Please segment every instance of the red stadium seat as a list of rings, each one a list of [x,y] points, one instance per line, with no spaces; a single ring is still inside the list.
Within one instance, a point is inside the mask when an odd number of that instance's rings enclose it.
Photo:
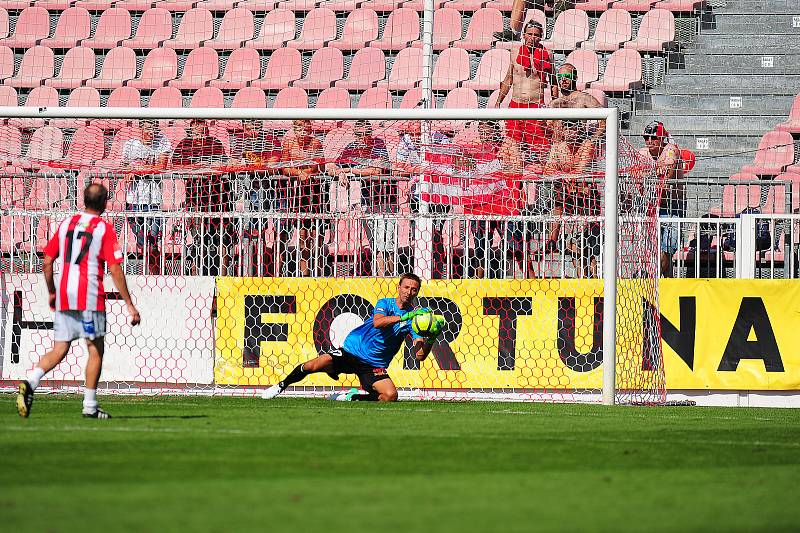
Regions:
[[[22,135],[19,129],[15,127],[6,125],[0,125],[0,163],[4,164],[11,163],[19,159],[22,153]]]
[[[278,93],[272,106],[273,108],[277,109],[298,108],[303,109],[308,108],[308,95],[304,89],[296,87],[288,87],[283,89]],[[291,126],[291,121],[270,120],[266,122],[265,127],[272,129],[289,129]]]
[[[414,42],[420,38],[420,23],[419,14],[415,11],[405,8],[400,8],[391,12],[387,20],[381,39],[371,42],[370,46],[383,50],[400,51],[404,50]]]
[[[231,104],[231,108],[246,108],[263,109],[267,107],[267,98],[265,92],[261,89],[253,87],[244,87],[239,89],[235,95]],[[219,125],[230,130],[236,130],[241,129],[241,120],[224,120],[218,122]]]
[[[459,48],[471,50],[488,50],[492,47],[493,37],[493,33],[498,32],[503,30],[503,17],[501,12],[495,9],[481,8],[472,15],[464,40],[455,41],[454,46]]]
[[[26,50],[24,54],[16,76],[5,80],[4,84],[17,88],[34,88],[42,85],[44,81],[54,76],[54,65],[55,61],[52,49],[42,46],[35,46]]]
[[[91,18],[87,9],[72,7],[62,12],[58,20],[53,36],[42,40],[41,45],[56,49],[68,49],[76,46],[79,41],[86,39],[90,36],[91,26]]]
[[[600,51],[614,51],[620,48],[624,43],[632,38],[632,22],[630,14],[626,11],[618,9],[610,9],[601,15],[594,33],[594,37],[590,40],[586,41],[581,44],[581,49]]]
[[[85,85],[99,89],[115,89],[126,82],[135,78],[137,69],[136,54],[133,49],[122,47],[117,47],[110,50],[106,55],[103,61],[100,73],[96,78],[87,81]]]
[[[360,50],[370,42],[378,38],[379,26],[377,13],[371,9],[358,9],[352,11],[346,18],[341,38],[330,41],[328,46],[342,50]]]
[[[320,48],[325,47],[328,42],[335,39],[337,32],[336,17],[334,12],[330,9],[316,8],[306,14],[303,20],[303,27],[298,39],[292,40],[286,43],[286,46],[303,50],[316,50]]]
[[[76,87],[70,93],[65,107],[100,107],[100,95],[97,89],[89,87]],[[51,119],[50,124],[60,128],[77,128],[86,124],[90,121],[84,118],[75,118],[71,119]]]
[[[403,3],[403,7],[411,9],[420,12],[424,12],[424,0],[411,0]],[[433,0],[433,9],[436,10],[440,9],[447,0]]]
[[[129,81],[127,85],[139,89],[154,89],[165,86],[169,81],[177,78],[178,66],[178,58],[175,50],[164,48],[157,48],[150,51],[145,59],[140,78]]]
[[[605,69],[603,80],[592,83],[591,87],[607,92],[626,92],[641,87],[642,71],[642,62],[641,57],[638,51],[629,49],[622,49],[613,53],[610,57]]]
[[[278,9],[268,12],[264,18],[258,38],[247,42],[244,46],[260,50],[275,50],[284,46],[289,41],[295,38],[296,32],[296,17],[293,11],[281,9]]]
[[[792,107],[789,115],[789,119],[785,122],[776,126],[776,129],[780,131],[784,131],[795,134],[800,134],[800,93],[794,99]]]
[[[611,7],[618,9],[623,9],[630,12],[640,13],[649,12],[656,0],[621,0],[614,3]]]
[[[473,89],[461,87],[449,91],[443,103],[442,108],[448,109],[449,108],[476,109],[479,107],[477,94]]]
[[[71,139],[67,148],[67,152],[63,158],[62,162],[66,164],[78,166],[91,166],[97,161],[103,158],[105,148],[104,141],[103,131],[96,126],[81,126],[76,130]]]
[[[624,47],[644,52],[659,52],[665,49],[672,49],[676,47],[675,34],[675,22],[673,14],[669,11],[661,9],[656,9],[646,13],[642,18],[636,38],[632,41],[625,43]]]
[[[508,12],[512,11],[513,7],[513,0],[492,0],[485,3],[484,7],[490,8],[497,9],[503,12]]]
[[[469,55],[466,50],[457,48],[448,48],[440,53],[435,65],[432,76],[432,90],[452,90],[459,86],[460,83],[470,78],[470,62]]]
[[[252,12],[246,9],[240,8],[235,8],[225,13],[221,23],[216,37],[204,43],[204,46],[220,50],[233,50],[241,47],[246,42],[254,39],[254,20]]]
[[[192,108],[208,108],[213,109],[224,108],[224,96],[221,89],[214,87],[202,87],[196,90],[192,96],[189,107]]]
[[[378,87],[384,86],[392,90],[407,90],[417,85],[420,81],[422,77],[422,50],[417,48],[405,48],[398,53],[387,80],[382,80],[377,83]]]
[[[582,42],[588,40],[589,32],[589,20],[586,12],[574,9],[570,9],[561,13],[556,20],[553,32],[548,40],[542,42],[543,46],[552,51],[570,51],[576,48]]]
[[[44,84],[59,89],[74,89],[83,85],[85,81],[94,78],[95,74],[95,55],[94,50],[86,47],[76,47],[68,50],[63,59],[62,65],[58,77],[46,80]]]
[[[209,86],[227,89],[241,89],[247,86],[251,81],[256,80],[260,77],[261,71],[260,57],[257,50],[246,48],[241,48],[233,51],[229,57],[225,67],[225,71],[220,79],[211,81]]]
[[[219,77],[219,58],[216,50],[209,48],[202,47],[193,49],[187,56],[182,74],[180,78],[170,81],[167,85],[181,89],[199,89],[206,86],[209,82]]]
[[[336,82],[334,86],[350,90],[365,90],[376,85],[378,81],[383,80],[386,76],[386,63],[383,51],[376,48],[361,48],[353,57],[347,79]]]
[[[130,38],[132,31],[132,23],[130,13],[126,10],[118,8],[113,8],[103,11],[97,24],[95,30],[95,34],[92,38],[82,41],[82,46],[90,47],[96,49],[112,49],[118,46],[125,40]]]
[[[776,182],[790,182],[791,192],[790,208],[792,213],[800,213],[800,168],[798,168],[793,172],[789,172],[778,175],[775,179]],[[799,167],[800,165],[794,165],[795,167]]]
[[[590,84],[598,80],[599,74],[599,62],[597,54],[590,50],[577,49],[571,52],[566,58],[566,62],[575,66],[578,75],[577,86],[578,90],[583,90]]]
[[[393,107],[392,97],[389,91],[386,87],[372,87],[363,92],[359,98],[357,108],[372,108],[385,109]]]
[[[403,95],[400,105],[400,109],[413,109],[422,107],[422,88],[416,87],[406,91]]]
[[[11,48],[4,46],[0,46],[0,81],[13,77],[14,73],[14,53]]]
[[[165,9],[159,8],[153,8],[144,12],[138,24],[135,37],[122,41],[122,46],[135,49],[141,49],[148,50],[160,47],[162,43],[172,37],[172,16],[170,12]]]
[[[212,39],[214,26],[212,13],[205,9],[193,8],[186,12],[182,18],[175,37],[165,40],[163,44],[164,47],[184,50],[189,50],[201,46],[203,42]]]
[[[57,161],[63,158],[64,139],[62,131],[58,128],[51,126],[42,126],[32,133],[26,157],[34,162],[44,162]]]
[[[252,81],[251,86],[261,88],[267,90],[278,90],[288,86],[302,77],[302,60],[300,50],[289,48],[280,48],[272,53],[263,76],[260,79]]]
[[[773,130],[765,134],[759,143],[758,150],[755,155],[754,162],[752,165],[747,165],[742,168],[742,172],[760,175],[776,175],[781,173],[785,168],[793,163],[794,159],[794,143],[790,132]]]
[[[478,66],[475,77],[462,83],[462,87],[470,88],[477,91],[498,89],[500,82],[506,77],[510,63],[510,55],[508,50],[500,49],[493,49],[484,53]]]
[[[181,92],[179,89],[172,87],[160,87],[153,91],[148,102],[148,108],[178,108],[183,107],[183,101]]]
[[[141,96],[139,90],[131,87],[118,87],[112,91],[105,106],[110,108],[119,107],[141,107]],[[124,119],[93,119],[90,123],[104,129],[115,130],[123,127],[127,125],[128,121]]]
[[[339,87],[332,87],[322,91],[317,99],[315,107],[320,109],[327,108],[351,108],[350,94],[347,90]],[[331,120],[314,120],[312,124],[313,129],[317,131],[326,132],[331,130],[337,126],[337,121]]]
[[[326,47],[315,51],[311,58],[311,62],[304,78],[293,83],[292,86],[310,90],[321,90],[331,87],[337,81],[341,80],[344,76],[344,61],[342,52],[339,49]]]
[[[459,41],[462,37],[462,20],[461,13],[455,9],[447,8],[442,8],[435,11],[433,21],[433,48],[437,51],[446,49],[451,47],[455,41]],[[422,41],[417,41],[413,43],[414,47],[422,47]]]
[[[49,13],[46,9],[38,7],[26,7],[20,14],[15,25],[14,32],[10,37],[4,39],[0,39],[0,46],[7,46],[12,48],[27,49],[33,47],[41,40],[48,37],[50,30]]]

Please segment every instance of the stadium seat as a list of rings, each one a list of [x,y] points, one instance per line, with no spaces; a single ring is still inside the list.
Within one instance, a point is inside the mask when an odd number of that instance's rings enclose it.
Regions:
[[[210,81],[210,86],[225,89],[240,89],[247,87],[248,83],[259,78],[261,73],[261,69],[260,58],[257,50],[246,48],[240,48],[232,52],[226,63],[225,70],[221,78]]]
[[[71,165],[75,167],[84,167],[93,165],[95,162],[102,159],[105,151],[104,138],[103,131],[96,126],[81,126],[74,133],[67,147],[67,151],[61,162],[66,165]]]
[[[115,2],[115,0],[78,0],[74,3],[75,7],[81,7],[86,9],[91,12],[92,11],[96,11],[98,12],[107,10],[112,9]]]
[[[204,46],[220,50],[233,50],[241,47],[246,42],[254,39],[254,18],[252,12],[246,9],[240,8],[235,8],[226,12],[222,20],[216,37],[204,43]]]
[[[641,87],[642,71],[642,62],[641,57],[638,51],[629,49],[621,49],[611,54],[605,69],[603,80],[592,83],[590,87],[607,92],[626,92]]]
[[[378,81],[385,79],[386,75],[386,63],[383,51],[378,48],[361,48],[353,57],[347,78],[336,82],[334,86],[350,90],[365,90],[376,85]]]
[[[754,160],[753,164],[742,167],[742,172],[755,174],[760,176],[769,175],[773,176],[781,173],[785,168],[793,163],[794,159],[794,144],[792,136],[789,132],[773,130],[765,134],[760,141]]]
[[[790,182],[791,192],[791,197],[790,208],[792,213],[800,213],[800,168],[798,168],[796,172],[790,172],[779,174],[775,179],[776,182]]]
[[[454,89],[470,77],[470,60],[469,55],[466,50],[458,48],[448,48],[440,53],[435,65],[432,76],[432,90],[448,91]]]
[[[13,34],[9,37],[0,40],[0,46],[7,46],[11,48],[28,49],[38,44],[39,41],[48,37],[50,33],[49,13],[46,9],[38,7],[27,7],[20,14],[16,22]]]
[[[151,8],[155,0],[117,0],[114,5],[132,12],[145,12]]]
[[[42,86],[36,86],[28,94],[24,106],[40,108],[49,107],[59,107],[58,91],[52,87]],[[24,129],[37,128],[45,125],[45,120],[38,118],[10,118],[8,121],[9,125]]]
[[[361,109],[366,108],[388,109],[393,107],[393,99],[387,87],[371,87],[362,93],[358,101],[357,108]]]
[[[400,8],[404,4],[403,0],[367,0],[359,5],[362,8],[371,9],[377,12],[392,12]]]
[[[0,165],[10,164],[18,160],[22,154],[22,135],[19,129],[15,127],[7,125],[0,125]]]
[[[266,14],[263,21],[259,35],[256,39],[249,41],[244,45],[248,48],[260,50],[275,50],[284,46],[289,41],[294,39],[296,34],[296,17],[293,11],[281,9],[276,9]]]
[[[476,12],[484,8],[483,7],[484,0],[449,0],[441,5],[446,8],[454,9],[460,12]]]
[[[327,43],[335,39],[337,34],[336,14],[330,9],[316,8],[309,12],[303,19],[303,26],[299,37],[286,43],[286,46],[303,50],[317,50],[326,46]]]
[[[155,8],[146,10],[140,20],[134,37],[123,41],[122,46],[135,49],[151,50],[160,47],[163,42],[171,38],[173,29],[171,13],[165,9],[159,8]]]
[[[422,107],[422,88],[416,87],[405,91],[401,100],[400,107],[402,109],[413,109]],[[434,101],[435,104],[435,98]]]
[[[590,84],[598,80],[599,76],[599,62],[597,54],[590,50],[577,49],[571,52],[566,58],[566,62],[575,66],[578,75],[577,86],[578,90],[583,90]]]
[[[202,45],[203,42],[213,38],[214,23],[212,14],[209,10],[196,8],[192,8],[184,13],[183,15],[175,37],[165,40],[162,46],[175,49],[184,50],[190,50]]]
[[[640,13],[644,13],[650,11],[656,0],[621,0],[616,2],[612,6],[612,8],[621,9],[631,12]]]
[[[776,126],[777,130],[796,134],[800,134],[800,93],[794,99],[792,107],[787,121]]]
[[[272,108],[277,109],[287,109],[295,108],[303,109],[308,108],[308,97],[307,93],[304,89],[297,87],[288,87],[279,91],[273,103]],[[265,127],[272,129],[289,129],[291,126],[291,121],[271,120],[265,122]]]
[[[425,0],[412,0],[403,2],[403,7],[407,8],[412,9],[419,12],[424,12],[425,6],[424,7]],[[447,0],[433,0],[433,9],[436,10],[440,9]]]
[[[236,7],[248,9],[254,13],[268,13],[276,9],[279,0],[241,0],[236,3]]]
[[[110,108],[119,107],[141,107],[141,96],[139,90],[131,87],[118,87],[112,91],[105,106]],[[114,130],[124,127],[130,121],[123,119],[92,119],[90,123],[103,129]]]
[[[5,80],[3,84],[18,88],[34,88],[43,84],[45,80],[54,77],[54,67],[55,59],[52,49],[42,46],[34,46],[25,51],[16,76]]]
[[[636,38],[632,41],[625,43],[624,47],[644,52],[660,52],[666,49],[674,49],[678,43],[675,40],[675,21],[672,12],[661,9],[655,9],[644,14],[642,18]]]
[[[574,7],[576,9],[589,12],[604,12],[609,9],[610,5],[612,4],[613,0],[582,0],[584,1],[577,2]]]
[[[699,11],[706,4],[706,0],[662,0],[654,5],[654,9],[665,9],[675,13],[691,13]]]
[[[318,4],[318,7],[330,9],[336,12],[351,12],[358,9],[358,0],[324,0]]]
[[[507,74],[510,62],[510,54],[508,50],[502,49],[494,49],[486,52],[482,56],[475,75],[473,78],[462,83],[462,87],[470,88],[479,91],[494,90],[498,88],[501,81]]]
[[[185,61],[183,71],[180,77],[169,82],[168,85],[180,89],[187,89],[192,90],[207,86],[213,80],[219,78],[219,57],[217,51],[211,48],[200,47],[192,50],[188,55]]]
[[[178,108],[183,107],[183,101],[181,91],[174,87],[160,87],[153,91],[153,92],[149,99],[147,107],[150,108]]]
[[[161,0],[154,3],[153,7],[165,9],[171,12],[187,12],[191,10],[195,2],[192,0]]]
[[[0,85],[0,106],[5,107],[13,107],[19,105],[19,99],[17,91],[15,88],[3,85]]]
[[[94,108],[101,107],[100,102],[100,95],[97,89],[89,87],[76,87],[70,93],[65,107],[89,107]],[[60,128],[77,128],[87,124],[90,120],[83,118],[69,118],[65,119],[51,119],[50,124]]]
[[[4,46],[0,46],[0,81],[13,77],[14,73],[14,53],[11,48]]]
[[[449,91],[441,107],[446,109],[450,108],[473,109],[478,109],[478,95],[473,89],[461,87]]]
[[[300,79],[302,75],[302,60],[300,50],[289,48],[280,48],[272,53],[264,73],[260,79],[251,82],[251,86],[267,90],[279,90],[290,85],[291,83]]]
[[[632,22],[630,14],[626,11],[618,9],[610,9],[602,14],[597,24],[593,38],[580,44],[582,49],[598,51],[615,51],[632,38]]]
[[[185,179],[164,179],[162,186],[162,208],[166,210],[176,210],[183,206],[185,199]]]
[[[53,36],[41,40],[41,45],[56,49],[69,49],[76,46],[78,42],[88,38],[91,30],[91,18],[89,12],[85,9],[81,8],[71,7],[62,12],[58,20]]]
[[[335,48],[325,47],[315,51],[313,55],[305,77],[293,83],[293,87],[297,87],[309,90],[322,90],[331,87],[337,81],[341,80],[344,76],[344,61],[342,52]]]
[[[118,46],[125,40],[130,38],[132,31],[132,22],[130,13],[126,10],[118,8],[112,8],[104,11],[96,25],[94,36],[81,42],[81,45],[96,49],[112,49]]]
[[[501,12],[495,9],[481,8],[472,15],[466,34],[463,40],[455,41],[454,47],[471,50],[489,50],[492,46],[493,38],[493,33],[498,32],[503,30],[503,17]]]
[[[556,20],[552,34],[548,40],[542,41],[542,45],[551,51],[569,51],[573,50],[582,42],[588,40],[589,32],[589,20],[586,12],[574,9],[570,9],[561,13]]]
[[[0,39],[6,39],[9,35],[10,27],[8,11],[0,6]]]
[[[248,108],[263,109],[268,107],[266,94],[262,89],[251,87],[242,87],[236,93],[231,104],[231,108]],[[224,120],[217,123],[229,130],[236,130],[241,129],[241,120]]]
[[[433,50],[438,51],[443,50],[451,47],[454,42],[461,40],[462,36],[462,20],[461,13],[455,9],[447,8],[442,8],[435,11],[433,21]],[[412,46],[422,48],[422,41],[415,41]]]
[[[80,47],[70,48],[64,56],[61,68],[58,76],[45,81],[45,85],[60,89],[74,89],[81,86],[87,80],[94,78],[96,61],[94,50],[86,47]]]
[[[31,136],[27,152],[27,158],[36,164],[43,162],[57,161],[63,158],[64,139],[62,130],[52,126],[42,126],[35,130]]]
[[[543,38],[546,38],[547,34],[547,18],[544,12],[538,9],[527,9],[523,23],[523,27],[533,20],[541,24],[544,32]],[[494,45],[496,49],[499,48],[517,51],[521,45],[521,40],[517,40],[513,41],[496,41]]]
[[[602,107],[608,107],[608,99],[605,93],[601,90],[592,88],[587,88],[589,89],[585,89],[585,92],[591,95],[600,103]]]
[[[393,64],[392,68],[387,80],[378,81],[377,86],[382,86],[387,87],[391,90],[407,90],[417,85],[420,81],[422,77],[422,49],[414,48],[405,48],[398,53]]]
[[[341,38],[330,41],[327,46],[347,51],[360,50],[370,42],[378,38],[379,26],[377,13],[371,9],[355,9],[347,17],[345,21]]]
[[[216,87],[201,87],[196,90],[192,96],[189,107],[192,108],[200,108],[217,109],[225,107],[223,93],[221,89]]]
[[[739,214],[748,208],[756,208],[760,207],[760,187],[757,185],[725,185],[723,189],[721,216],[725,218],[732,218]]]
[[[415,11],[405,8],[399,8],[390,13],[386,23],[382,37],[379,39],[370,43],[370,46],[384,50],[397,51],[401,51],[407,48],[412,43],[420,38],[420,23],[419,14]]]
[[[351,107],[351,101],[349,92],[345,89],[337,87],[332,87],[322,91],[317,98],[316,105],[313,107],[321,109],[325,108],[340,109],[346,109]],[[323,132],[327,132],[337,127],[339,121],[331,120],[314,120],[311,127],[316,131]]]
[[[100,73],[96,78],[87,81],[85,85],[99,89],[115,89],[126,82],[135,78],[137,69],[136,54],[133,49],[122,47],[117,47],[110,50],[106,55],[103,61]]]
[[[766,198],[759,211],[764,214],[785,214],[787,211],[787,207],[786,203],[787,199],[786,191],[787,187],[785,183],[776,183],[768,188]]]
[[[214,12],[227,12],[237,7],[245,7],[237,5],[240,3],[235,0],[201,0],[195,4],[195,7],[205,9]]]
[[[165,86],[169,81],[177,78],[178,66],[178,58],[175,50],[164,48],[157,48],[150,51],[144,61],[140,77],[127,83],[128,86],[140,89],[154,89]]]

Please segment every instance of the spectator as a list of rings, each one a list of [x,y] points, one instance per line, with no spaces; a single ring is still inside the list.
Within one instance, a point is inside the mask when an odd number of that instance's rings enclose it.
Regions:
[[[601,108],[602,106],[592,94],[577,90],[578,71],[572,64],[566,63],[560,67],[556,76],[561,96],[550,103],[550,108]],[[605,130],[605,121],[589,122],[586,129],[589,134],[583,142],[587,143],[596,143],[603,137]],[[560,126],[562,121],[551,121],[551,127],[554,141],[561,138],[562,132]]]
[[[172,146],[168,139],[159,131],[156,121],[146,120],[140,123],[140,137],[129,139],[123,146],[122,158],[123,164],[133,167],[150,166],[165,167]],[[127,174],[126,187],[126,210],[135,213],[146,213],[160,210],[162,197],[160,174],[150,173],[136,173],[135,168],[133,172]],[[128,217],[127,221],[136,240],[138,252],[146,258],[149,274],[160,274],[160,258],[159,245],[163,220],[158,217],[149,217],[145,215]]]
[[[188,211],[211,212],[229,212],[232,207],[230,185],[227,175],[213,168],[215,164],[223,163],[228,157],[221,142],[210,134],[205,119],[191,119],[186,138],[180,141],[173,151],[172,164],[180,166],[201,165],[200,171],[187,174],[185,178],[186,188],[186,207]],[[198,261],[203,261],[199,274],[215,276],[227,270],[228,250],[233,240],[228,222],[221,217],[215,218],[201,218],[202,222],[191,222],[189,227],[193,240],[191,264],[192,275],[198,275]],[[212,261],[218,255],[219,263]]]
[[[509,91],[512,90],[512,97],[508,108],[538,108],[544,106],[544,93],[546,86],[550,86],[552,99],[556,99],[559,95],[553,72],[553,65],[550,52],[540,44],[544,30],[538,22],[529,21],[523,32],[523,44],[519,47],[515,58],[512,52],[512,61],[505,77],[501,82],[497,100],[495,106],[499,108]],[[525,152],[529,150],[534,159],[538,158],[549,149],[549,141],[545,122],[529,120],[507,120],[506,125],[506,134],[515,141],[527,145],[527,149],[521,148]]]
[[[669,141],[669,135],[663,124],[658,121],[653,121],[644,128],[643,135],[645,146],[640,150],[640,154],[648,160],[655,163],[657,175],[664,180],[664,184],[659,211],[659,218],[677,218],[685,216],[686,209],[684,184],[679,181],[683,178],[682,164],[680,156],[680,151],[677,145]],[[679,243],[679,223],[661,223],[661,276],[666,277],[672,277],[672,258],[677,250]]]
[[[372,250],[375,255],[375,276],[391,275],[388,266],[394,264],[394,251],[396,244],[396,214],[398,210],[398,190],[396,181],[389,175],[390,164],[387,149],[383,140],[374,137],[369,121],[359,120],[354,125],[355,140],[348,144],[336,162],[328,165],[328,173],[337,177],[341,185],[347,189],[350,177],[361,180],[361,200],[366,212],[373,216],[365,221],[365,228]]]
[[[283,167],[284,174],[289,178],[288,189],[289,208],[292,213],[321,215],[324,211],[323,195],[323,185],[321,177],[322,166],[320,162],[323,152],[321,142],[312,134],[310,120],[293,120],[292,125],[292,135],[286,138],[282,152],[282,161],[290,164]],[[321,241],[324,234],[326,223],[319,217],[304,218],[299,221],[299,247],[300,251],[299,266],[300,276],[311,276],[311,265],[312,253],[318,257],[321,256]],[[280,242],[288,242],[288,235],[292,228],[284,224],[279,230]],[[280,259],[275,269],[280,271]]]
[[[494,39],[502,41],[513,41],[518,39],[518,35],[528,9],[533,9],[540,10],[544,12],[546,8],[553,10],[553,19],[557,18],[562,12],[575,7],[575,2],[572,0],[513,0],[510,21],[510,28],[503,31],[494,33]]]

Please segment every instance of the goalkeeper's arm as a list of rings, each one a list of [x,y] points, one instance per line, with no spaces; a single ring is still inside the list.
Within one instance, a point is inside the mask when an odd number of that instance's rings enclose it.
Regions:
[[[417,360],[422,361],[426,359],[436,341],[442,332],[445,324],[443,319],[437,316],[437,319],[431,331],[432,334],[428,337],[424,339],[420,338],[415,341],[415,356]]]

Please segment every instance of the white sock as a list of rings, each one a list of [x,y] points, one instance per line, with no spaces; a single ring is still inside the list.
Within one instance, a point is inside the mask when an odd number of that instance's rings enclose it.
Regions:
[[[88,413],[92,413],[97,410],[98,404],[96,398],[96,389],[92,389],[84,388],[83,412]]]
[[[41,368],[37,366],[27,375],[27,380],[34,391],[38,386],[40,381],[45,374],[45,371]]]

